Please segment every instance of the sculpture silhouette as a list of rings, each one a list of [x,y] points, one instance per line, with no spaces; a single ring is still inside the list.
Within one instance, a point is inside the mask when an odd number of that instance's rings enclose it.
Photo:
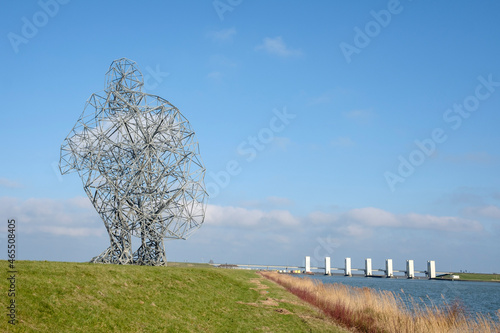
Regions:
[[[201,226],[204,220],[207,195],[203,181],[205,170],[200,156],[198,143],[189,123],[176,107],[160,97],[142,92],[143,78],[134,61],[123,58],[113,61],[106,75],[106,88],[102,94],[92,94],[77,122],[61,146],[60,170],[63,175],[76,170],[82,180],[85,192],[103,220],[110,237],[110,247],[90,261],[96,263],[155,265],[167,265],[163,239],[185,239],[195,230]],[[132,236],[140,237],[140,245],[136,252],[132,251]]]

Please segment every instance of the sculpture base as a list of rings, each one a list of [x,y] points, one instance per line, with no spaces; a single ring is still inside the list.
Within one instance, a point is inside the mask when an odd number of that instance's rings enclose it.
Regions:
[[[120,254],[119,251],[114,251],[109,247],[99,255],[91,259],[90,263],[110,264],[125,265],[159,266],[167,266],[166,255],[164,249],[160,247],[160,244],[154,244],[157,246],[153,246],[153,250],[145,251],[143,246],[139,247],[139,248],[132,256],[128,253],[124,253]]]

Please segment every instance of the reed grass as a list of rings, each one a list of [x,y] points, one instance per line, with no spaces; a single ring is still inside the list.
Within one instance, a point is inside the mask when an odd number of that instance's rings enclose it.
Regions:
[[[261,275],[281,285],[286,289],[300,298],[319,308],[336,322],[349,329],[361,332],[440,332],[500,332],[500,323],[489,316],[478,314],[472,316],[467,314],[463,306],[457,302],[449,303],[439,306],[434,304],[428,305],[409,298],[409,302],[405,302],[401,296],[388,291],[378,291],[367,287],[360,288],[337,284],[324,284],[320,281],[263,271]]]

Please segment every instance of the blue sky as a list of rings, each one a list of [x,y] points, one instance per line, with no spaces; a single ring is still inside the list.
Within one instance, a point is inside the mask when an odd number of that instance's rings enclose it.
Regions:
[[[207,171],[206,181],[210,194],[205,225],[186,241],[166,242],[168,260],[301,265],[308,254],[317,265],[326,254],[332,257],[332,266],[341,266],[345,257],[352,257],[353,267],[361,267],[365,257],[372,257],[374,267],[382,267],[386,258],[393,258],[396,269],[403,269],[405,260],[414,258],[416,269],[423,270],[427,260],[436,260],[437,271],[460,270],[499,272],[500,200],[499,154],[500,86],[500,37],[499,4],[493,1],[466,2],[380,1],[349,2],[345,1],[237,1],[66,1],[4,2],[0,18],[3,110],[0,114],[0,145],[3,157],[0,169],[0,210],[3,219],[18,219],[19,259],[87,261],[110,244],[103,224],[87,198],[77,174],[61,176],[57,172],[60,145],[73,126],[91,94],[104,89],[104,75],[113,60],[124,57],[134,60],[144,75],[147,92],[165,98],[181,110],[196,132]]]

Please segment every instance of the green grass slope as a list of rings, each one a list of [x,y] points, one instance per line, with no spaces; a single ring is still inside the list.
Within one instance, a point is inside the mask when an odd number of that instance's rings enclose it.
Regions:
[[[173,264],[167,267],[149,267],[51,262],[17,261],[16,301],[18,323],[10,326],[6,314],[8,282],[6,278],[8,263],[1,260],[2,276],[0,287],[1,302],[4,313],[0,322],[0,332],[19,332],[309,332],[342,332],[342,330],[326,319],[324,315],[281,288],[252,271],[218,269],[205,265]]]
[[[440,279],[452,279],[452,275],[457,275],[460,277],[459,280],[470,281],[477,281],[496,282],[500,282],[500,274],[491,274],[471,273],[454,273],[452,274],[448,274],[438,277]]]

